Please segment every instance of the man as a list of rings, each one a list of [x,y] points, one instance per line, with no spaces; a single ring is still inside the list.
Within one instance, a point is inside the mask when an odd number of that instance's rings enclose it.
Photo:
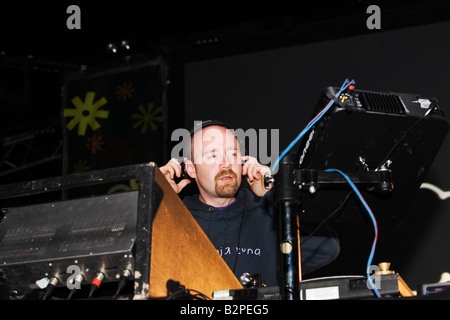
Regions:
[[[266,190],[264,183],[264,174],[271,169],[261,164],[253,157],[242,155],[240,145],[230,126],[224,123],[212,121],[205,121],[191,131],[190,149],[191,153],[190,159],[184,158],[186,173],[197,183],[199,194],[186,197],[183,201],[219,253],[238,278],[245,273],[252,275],[259,274],[263,283],[270,286],[279,284],[278,271],[279,256],[277,229],[277,219],[274,213],[272,185]],[[339,249],[338,242],[330,238],[308,239],[309,248],[302,248],[302,274],[329,262],[337,256]],[[186,179],[176,182],[174,177],[182,177],[182,167],[177,160],[173,159],[160,169],[177,194],[191,181]],[[241,187],[243,177],[246,177],[250,190]],[[255,196],[261,198],[259,202],[255,202]]]

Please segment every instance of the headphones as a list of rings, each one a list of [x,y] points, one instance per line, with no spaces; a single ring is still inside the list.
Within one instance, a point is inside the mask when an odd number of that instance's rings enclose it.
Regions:
[[[194,125],[189,132],[190,132],[190,136],[192,137],[194,133],[204,128],[211,126],[219,126],[223,127],[232,131],[233,130],[232,126],[225,122],[214,120],[207,120],[199,122],[194,122]]]

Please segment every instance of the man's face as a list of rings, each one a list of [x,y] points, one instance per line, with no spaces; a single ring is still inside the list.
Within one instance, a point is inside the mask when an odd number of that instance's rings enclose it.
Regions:
[[[192,149],[192,159],[195,169],[195,174],[190,176],[196,179],[199,190],[210,197],[214,197],[227,198],[234,197],[241,183],[242,177],[242,160],[238,142],[234,134],[227,129],[219,126],[210,126],[194,134]]]

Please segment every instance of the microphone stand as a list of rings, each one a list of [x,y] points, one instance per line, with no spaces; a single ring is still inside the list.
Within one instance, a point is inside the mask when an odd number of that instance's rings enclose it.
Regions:
[[[301,260],[299,242],[299,226],[297,222],[297,216],[301,207],[300,194],[300,190],[304,188],[309,188],[310,192],[314,192],[318,186],[333,185],[342,185],[348,183],[342,175],[337,172],[329,172],[310,169],[298,169],[299,157],[298,153],[289,153],[280,161],[278,171],[275,177],[265,176],[265,184],[274,183],[274,201],[278,211],[279,225],[279,240],[281,255],[280,259],[281,275],[281,285],[280,292],[283,300],[299,300],[299,284],[301,280]],[[384,166],[379,170],[354,173],[346,173],[355,185],[375,187],[374,190],[385,193],[391,192],[393,188],[391,171]]]

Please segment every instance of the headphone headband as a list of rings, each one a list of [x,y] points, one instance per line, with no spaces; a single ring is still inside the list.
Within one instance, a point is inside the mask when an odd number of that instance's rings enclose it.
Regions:
[[[204,120],[206,121],[198,122],[194,122],[194,126],[191,128],[190,133],[191,136],[196,132],[202,129],[211,126],[215,126],[213,125],[224,127],[224,128],[232,130],[233,129],[232,126],[225,122],[214,120]]]

